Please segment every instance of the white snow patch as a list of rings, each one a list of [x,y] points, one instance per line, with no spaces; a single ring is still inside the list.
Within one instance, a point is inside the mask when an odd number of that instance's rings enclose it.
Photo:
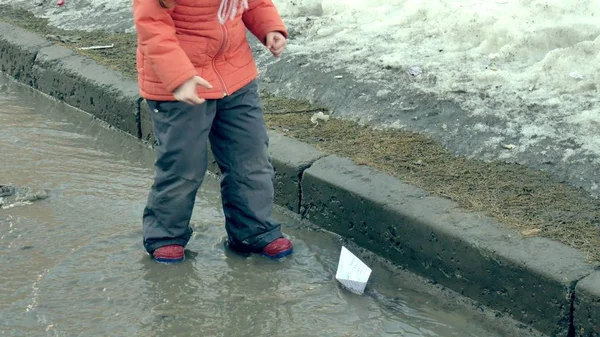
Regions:
[[[425,79],[412,81],[416,88],[445,97],[455,97],[463,109],[477,116],[494,115],[511,127],[502,134],[520,134],[531,144],[547,137],[558,140],[573,139],[595,155],[600,155],[600,141],[597,136],[600,114],[598,88],[600,77],[600,1],[589,0],[347,0],[342,2],[335,0],[274,0],[291,31],[296,33],[290,41],[290,51],[296,55],[311,55],[324,52],[327,57],[311,58],[312,62],[324,68],[340,68],[355,75],[358,80],[385,82],[406,75],[408,68],[419,65]],[[485,130],[488,126],[476,125],[474,129]],[[457,96],[456,91],[469,93]],[[489,108],[493,100],[495,109]]]

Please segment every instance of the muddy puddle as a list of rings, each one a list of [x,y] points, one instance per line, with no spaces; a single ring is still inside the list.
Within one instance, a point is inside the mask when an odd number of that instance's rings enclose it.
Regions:
[[[14,83],[0,73],[0,183],[47,191],[48,198],[17,204],[6,203],[0,210],[0,335],[5,336],[444,336],[510,336],[515,332],[512,321],[492,321],[493,313],[473,307],[467,301],[427,283],[412,274],[391,267],[375,258],[365,257],[374,270],[365,296],[356,296],[340,288],[334,277],[342,243],[338,237],[312,229],[286,213],[278,212],[275,217],[286,224],[285,231],[295,242],[297,252],[291,257],[277,263],[261,257],[244,258],[225,251],[222,244],[225,233],[216,178],[208,179],[197,199],[193,221],[196,231],[189,245],[186,262],[175,266],[160,265],[151,261],[141,246],[141,214],[152,175],[153,151],[129,136],[110,129],[90,116]],[[521,337],[529,334],[525,331],[518,331]]]

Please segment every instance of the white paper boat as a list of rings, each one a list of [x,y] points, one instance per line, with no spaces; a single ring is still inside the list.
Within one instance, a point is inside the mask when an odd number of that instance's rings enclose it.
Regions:
[[[372,270],[346,248],[342,247],[336,275],[336,279],[349,291],[358,295],[362,295],[369,278]]]

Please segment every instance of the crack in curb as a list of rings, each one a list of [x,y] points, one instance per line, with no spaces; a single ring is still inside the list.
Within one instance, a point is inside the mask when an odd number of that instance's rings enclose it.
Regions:
[[[141,104],[144,99],[141,97],[139,97],[136,102],[136,108],[135,117],[137,132],[137,138],[140,139],[142,138],[142,134],[141,117]]]
[[[35,75],[35,67],[41,68],[38,64],[38,57],[40,52],[43,47],[40,48],[36,50],[31,62],[30,67],[32,73],[30,78],[29,81],[30,86],[36,90],[37,90],[37,79]]]
[[[303,192],[302,186],[302,182],[304,174],[305,171],[311,167],[314,162],[307,164],[299,167],[299,171],[297,176],[298,180],[298,212],[301,216],[301,218],[305,218],[304,217],[302,210]]]
[[[569,323],[568,332],[568,333],[567,337],[575,337],[575,327],[574,323],[575,311],[574,304],[575,306],[576,287],[579,281],[579,280],[573,283],[573,291],[570,297]]]
[[[305,172],[315,164],[318,161],[326,157],[328,157],[323,153],[317,157],[315,160],[299,167],[299,171],[297,175],[298,183],[298,213],[302,219],[306,219],[307,209],[303,209],[303,191],[302,184]]]
[[[593,274],[594,273],[590,273],[573,282],[572,287],[572,293],[570,299],[570,308],[568,322],[569,322],[568,333],[567,337],[576,337],[575,316],[575,302],[577,294],[577,289],[578,283]]]

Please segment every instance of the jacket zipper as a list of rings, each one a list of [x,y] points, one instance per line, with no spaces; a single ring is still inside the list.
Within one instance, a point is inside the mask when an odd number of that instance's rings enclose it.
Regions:
[[[224,96],[228,96],[227,88],[223,79],[217,70],[215,63],[216,58],[221,54],[223,50],[226,43],[227,37],[227,31],[225,25],[221,25],[222,41],[220,48],[216,54],[212,61],[213,70],[214,70],[219,80],[222,87],[223,93]]]

